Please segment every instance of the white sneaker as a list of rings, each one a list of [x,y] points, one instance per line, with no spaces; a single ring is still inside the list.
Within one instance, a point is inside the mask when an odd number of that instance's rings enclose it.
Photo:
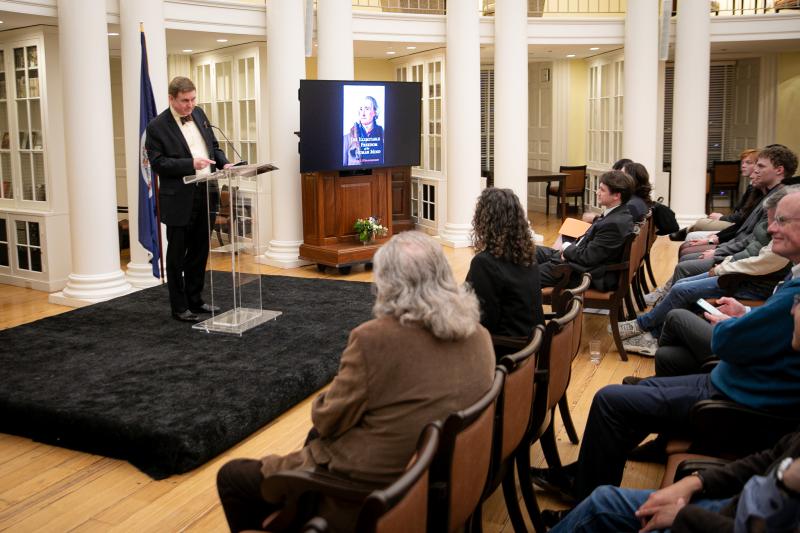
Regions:
[[[650,357],[654,357],[658,348],[658,341],[649,332],[628,339],[623,342],[623,347],[627,352],[634,353],[644,356]]]
[[[621,340],[625,340],[629,338],[641,335],[645,333],[638,324],[638,321],[634,319],[634,320],[619,322],[618,327]],[[607,332],[612,333],[611,325],[609,324],[607,327]]]
[[[660,300],[667,294],[668,290],[662,287],[658,287],[651,292],[643,296],[645,303],[649,306],[653,306],[657,305]]]

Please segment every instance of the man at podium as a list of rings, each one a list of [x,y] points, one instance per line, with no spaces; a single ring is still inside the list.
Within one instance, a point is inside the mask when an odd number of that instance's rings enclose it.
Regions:
[[[169,107],[147,125],[145,145],[151,165],[159,177],[160,220],[167,226],[166,270],[172,316],[179,321],[198,322],[200,314],[219,310],[203,301],[202,294],[209,248],[210,224],[208,213],[216,210],[216,205],[208,206],[207,182],[184,184],[183,177],[192,174],[202,175],[231,166],[219,145],[204,111],[196,105],[196,87],[187,77],[175,77],[168,86]],[[212,201],[216,202],[215,194]]]

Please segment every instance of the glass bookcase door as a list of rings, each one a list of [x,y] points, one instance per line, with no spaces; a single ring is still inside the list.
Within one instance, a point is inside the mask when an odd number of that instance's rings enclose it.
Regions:
[[[44,144],[42,124],[41,97],[39,70],[38,47],[34,45],[13,48],[15,83],[15,96],[18,133],[16,141],[19,161],[22,200],[42,202],[47,201],[47,191],[44,168]]]
[[[211,86],[212,84],[211,67],[210,63],[196,66],[195,82],[197,89],[197,106],[201,108],[205,112],[208,117],[213,117],[212,108]]]
[[[225,61],[219,61],[214,63],[215,88],[214,98],[215,102],[215,112],[213,116],[215,124],[218,127],[230,138],[234,123],[233,114],[232,67],[232,61],[227,60]],[[218,131],[215,132],[221,148],[229,161],[235,161],[235,156],[230,142],[222,135]]]
[[[5,52],[0,49],[0,199],[14,199],[13,177],[11,167],[11,134],[9,126],[8,105],[8,90],[6,82],[5,59]]]
[[[242,158],[252,163],[258,163],[257,150],[257,133],[255,63],[255,57],[240,58],[238,62],[239,116],[239,125],[238,136],[240,143],[240,150]]]

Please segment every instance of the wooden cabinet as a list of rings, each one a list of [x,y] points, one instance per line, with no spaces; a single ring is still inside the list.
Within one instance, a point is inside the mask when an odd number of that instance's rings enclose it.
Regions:
[[[375,252],[386,239],[399,230],[394,224],[395,213],[403,229],[413,229],[410,219],[410,167],[393,167],[376,169],[367,173],[327,172],[303,173],[302,178],[302,193],[304,242],[300,247],[300,257],[318,264],[344,268],[354,264],[370,262]],[[359,240],[353,227],[357,218],[377,217],[388,230],[387,236],[364,246]],[[405,196],[396,199],[394,192]]]

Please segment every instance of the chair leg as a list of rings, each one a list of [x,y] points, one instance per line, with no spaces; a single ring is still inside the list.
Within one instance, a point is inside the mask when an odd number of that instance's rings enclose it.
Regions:
[[[650,292],[647,282],[646,274],[645,270],[646,270],[645,260],[643,257],[642,263],[639,268],[638,277],[639,275],[639,284],[642,294],[646,294]]]
[[[529,447],[523,444],[516,455],[515,461],[517,466],[517,472],[522,493],[531,522],[536,532],[545,532],[547,529],[542,519],[541,514],[533,487],[533,483],[530,473],[530,451]]]
[[[556,443],[554,429],[555,422],[554,408],[551,413],[551,421],[547,428],[541,436],[539,440],[548,465],[551,468],[557,468],[562,466]]]
[[[465,525],[465,533],[482,533],[482,508],[483,502],[480,502],[476,508],[472,515],[467,521]]]
[[[645,264],[650,281],[654,288],[658,286],[653,273],[650,257],[650,256],[649,252],[645,257]]]
[[[216,229],[216,232],[217,236],[220,246],[224,246],[223,240],[221,234],[221,230],[218,226]]]
[[[517,495],[514,471],[513,457],[512,457],[502,481],[503,495],[510,520],[516,533],[526,532],[527,530],[519,503]]]
[[[579,444],[579,439],[572,420],[567,397],[566,391],[560,400],[559,399],[558,405],[564,427],[571,443],[574,444]]]
[[[546,196],[545,194],[546,202],[546,216],[549,216],[549,211],[550,203],[549,201],[550,195],[547,189],[546,190]],[[547,183],[547,187],[549,188],[549,183]]]
[[[609,313],[609,315],[611,326],[612,334],[616,346],[620,355],[620,358],[624,361],[628,361],[628,356],[622,344],[622,341],[619,334],[618,324],[619,318],[618,318],[620,302],[616,301]]]

